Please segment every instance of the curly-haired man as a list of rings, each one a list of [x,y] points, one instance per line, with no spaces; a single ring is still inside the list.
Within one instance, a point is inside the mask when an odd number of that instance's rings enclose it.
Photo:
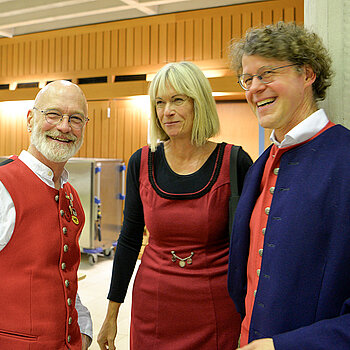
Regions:
[[[350,275],[348,269],[350,265],[350,131],[329,121],[324,111],[317,106],[317,101],[324,99],[326,90],[331,83],[332,72],[330,56],[318,36],[301,26],[280,22],[274,25],[251,29],[244,38],[231,44],[232,67],[238,72],[238,82],[245,91],[247,101],[263,128],[272,129],[271,139],[272,143],[249,170],[235,216],[231,242],[228,281],[230,294],[243,319],[240,346],[245,350],[301,350],[350,349]]]

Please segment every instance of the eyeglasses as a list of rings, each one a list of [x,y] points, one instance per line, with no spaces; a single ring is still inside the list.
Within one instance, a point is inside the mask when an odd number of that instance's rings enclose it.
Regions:
[[[182,106],[189,98],[188,96],[174,96],[169,102],[170,106],[172,105],[176,107]],[[156,108],[159,109],[165,109],[166,106],[168,102],[164,100],[160,99],[156,99],[155,104],[156,102]]]
[[[251,87],[253,82],[253,78],[256,77],[263,83],[266,84],[273,82],[275,78],[276,71],[280,69],[288,67],[298,65],[296,64],[291,64],[287,65],[273,68],[267,67],[263,67],[258,70],[258,73],[253,75],[249,74],[243,74],[239,75],[238,83],[239,83],[242,88],[246,91],[248,91]]]
[[[57,125],[62,122],[64,116],[67,116],[69,125],[74,129],[82,129],[84,126],[89,120],[89,119],[77,113],[78,114],[66,115],[61,113],[60,111],[52,109],[46,110],[39,110],[38,108],[34,107],[32,108],[40,112],[45,115],[45,119],[49,124],[53,125]]]

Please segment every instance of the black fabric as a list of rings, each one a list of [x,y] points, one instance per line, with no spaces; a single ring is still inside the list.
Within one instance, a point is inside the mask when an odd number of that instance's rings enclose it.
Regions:
[[[126,188],[126,195],[124,211],[124,219],[114,258],[112,277],[108,299],[117,302],[123,302],[126,294],[130,279],[134,269],[142,243],[144,228],[144,217],[142,204],[139,192],[139,181],[141,157],[142,149],[138,149],[130,158],[127,171]],[[202,168],[193,174],[187,175],[178,175],[172,171],[166,161],[163,145],[161,143],[154,154],[155,175],[157,183],[163,190],[172,193],[191,193],[205,186],[209,181],[213,171],[217,154],[219,147],[216,147]],[[250,156],[240,147],[237,156],[237,181],[239,194],[241,193],[245,175],[252,163]]]
[[[193,174],[185,175],[180,175],[173,172],[167,162],[165,157],[163,145],[162,146],[163,150],[161,153],[162,158],[160,161],[162,162],[159,167],[159,171],[156,171],[157,167],[153,166],[155,158],[155,152],[149,152],[148,163],[149,180],[153,188],[160,197],[168,199],[191,199],[200,198],[210,191],[213,185],[216,181],[220,172],[226,143],[222,143],[217,145],[215,149],[201,168]],[[198,178],[199,181],[193,182],[193,178]],[[159,181],[161,182],[162,186],[158,187]],[[164,189],[169,187],[170,183],[170,191]],[[158,163],[160,158],[158,155]],[[172,187],[173,183],[176,186]]]
[[[7,159],[5,160],[1,162],[0,161],[0,166],[2,166],[10,163],[14,161],[13,159]]]
[[[230,187],[231,193],[229,201],[229,237],[231,237],[233,221],[234,220],[234,216],[238,203],[240,196],[240,192],[238,189],[237,166],[238,167],[237,161],[238,157],[238,153],[241,148],[240,146],[232,146],[230,154]]]

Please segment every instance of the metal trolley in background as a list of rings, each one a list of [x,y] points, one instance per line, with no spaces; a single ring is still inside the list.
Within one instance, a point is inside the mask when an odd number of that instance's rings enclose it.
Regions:
[[[66,163],[66,168],[69,172],[69,181],[77,191],[79,195],[86,216],[85,223],[80,239],[80,244],[81,252],[89,255],[89,261],[92,265],[96,263],[99,255],[111,256],[120,232],[122,223],[123,200],[125,199],[125,172],[126,168],[124,162],[117,159],[83,158],[72,158]]]

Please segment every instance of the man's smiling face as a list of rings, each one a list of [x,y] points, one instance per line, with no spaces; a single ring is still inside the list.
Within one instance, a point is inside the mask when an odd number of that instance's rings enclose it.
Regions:
[[[42,155],[50,161],[55,162],[65,162],[70,158],[76,154],[82,145],[85,126],[81,129],[72,128],[68,121],[68,116],[75,114],[79,114],[86,117],[87,109],[86,102],[79,91],[72,85],[65,86],[61,84],[54,85],[44,92],[37,102],[37,107],[30,112],[34,115],[29,119],[32,129],[31,138],[31,142]],[[54,110],[64,115],[63,120],[56,125],[50,124],[45,118],[45,114],[40,111]]]

